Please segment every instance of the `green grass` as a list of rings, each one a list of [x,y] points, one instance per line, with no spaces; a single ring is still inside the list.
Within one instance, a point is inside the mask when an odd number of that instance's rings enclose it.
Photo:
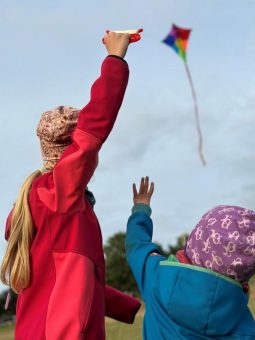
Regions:
[[[13,330],[14,326],[12,325],[7,325],[9,326],[0,327],[0,340],[13,340],[14,338],[13,334]]]
[[[106,318],[106,339],[109,340],[141,340],[142,338],[142,326],[143,312],[139,312],[133,325],[129,325],[125,324]],[[0,340],[14,340],[14,325],[10,325],[8,326],[0,327]]]
[[[142,309],[137,315],[135,321],[133,325],[129,325],[122,323],[106,318],[106,339],[109,340],[142,340],[142,323],[144,310]],[[0,340],[13,340],[14,338],[13,333],[14,325],[8,325],[10,326],[0,327]],[[252,286],[249,306],[253,314],[254,319],[255,317],[255,279],[254,277]]]
[[[144,312],[145,311],[140,311],[136,317],[134,324],[130,325],[122,323],[106,318],[106,339],[109,340],[141,340],[142,338],[142,323]]]

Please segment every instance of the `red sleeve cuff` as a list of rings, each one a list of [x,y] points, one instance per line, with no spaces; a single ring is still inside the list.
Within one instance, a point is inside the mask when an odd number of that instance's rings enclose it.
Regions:
[[[105,297],[105,315],[111,318],[125,323],[132,324],[139,309],[141,305],[139,301],[133,297],[118,290],[109,286],[106,286]]]
[[[127,64],[126,60],[123,60],[125,59],[121,57],[116,55],[108,55],[107,58],[110,57],[116,58],[122,60],[123,62]]]

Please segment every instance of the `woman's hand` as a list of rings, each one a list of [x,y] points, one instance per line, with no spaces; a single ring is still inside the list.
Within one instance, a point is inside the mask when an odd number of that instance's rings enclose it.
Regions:
[[[110,32],[104,36],[103,39],[104,42],[109,55],[115,55],[124,58],[126,54],[129,43],[129,34],[127,33],[120,33]]]
[[[133,187],[133,194],[134,194],[133,198],[134,204],[142,203],[145,204],[150,205],[150,201],[153,193],[154,191],[154,184],[152,181],[150,185],[149,184],[149,178],[148,176],[144,179],[142,176],[140,184],[139,192],[137,192],[136,186],[134,182]]]

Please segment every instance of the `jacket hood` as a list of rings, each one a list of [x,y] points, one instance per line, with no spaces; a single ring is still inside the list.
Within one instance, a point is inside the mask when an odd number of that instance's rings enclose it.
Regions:
[[[175,284],[171,286],[170,299],[168,302],[168,313],[172,320],[181,326],[194,332],[208,336],[223,335],[230,333],[240,323],[240,319],[244,317],[249,319],[250,324],[252,316],[247,307],[248,301],[248,296],[243,292],[242,287],[239,283],[222,275],[216,273],[210,270],[195,266],[176,262],[167,261],[160,261],[161,266],[169,265],[173,266],[171,271],[174,276]],[[255,331],[255,321],[253,331]]]

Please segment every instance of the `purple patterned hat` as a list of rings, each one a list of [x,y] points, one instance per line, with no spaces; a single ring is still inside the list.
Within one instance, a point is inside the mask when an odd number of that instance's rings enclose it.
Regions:
[[[222,205],[214,208],[205,214],[191,233],[186,244],[185,252],[187,256],[192,262],[195,265],[207,268],[241,282],[247,282],[255,273],[255,212],[247,209],[235,206],[230,206]]]

